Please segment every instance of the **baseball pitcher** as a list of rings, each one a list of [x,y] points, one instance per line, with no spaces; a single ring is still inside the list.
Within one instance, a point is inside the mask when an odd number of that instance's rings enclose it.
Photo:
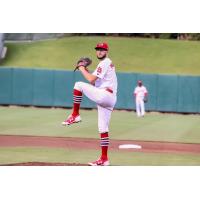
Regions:
[[[116,75],[115,68],[110,58],[108,58],[108,52],[109,48],[107,43],[98,43],[95,48],[97,57],[100,61],[95,70],[91,75],[88,70],[88,66],[92,63],[91,59],[87,58],[81,58],[77,63],[75,70],[79,70],[87,81],[91,83],[76,82],[74,86],[73,97],[73,110],[71,114],[62,124],[65,125],[70,125],[74,123],[77,123],[81,121],[80,113],[79,112],[80,106],[82,99],[83,94],[87,96],[90,100],[94,101],[97,105],[98,115],[98,128],[100,136],[101,154],[100,158],[93,162],[87,163],[92,166],[105,166],[109,165],[108,153],[109,139],[109,124],[112,112],[116,102],[117,98],[116,93],[117,95],[117,79]]]

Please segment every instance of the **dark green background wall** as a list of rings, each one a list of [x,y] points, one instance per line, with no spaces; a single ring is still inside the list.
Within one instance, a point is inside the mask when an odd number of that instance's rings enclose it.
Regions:
[[[51,106],[72,107],[72,94],[74,83],[77,81],[85,81],[81,74],[78,72],[55,70],[27,69],[15,68],[0,68],[0,105],[7,105],[9,104],[18,105]],[[178,112],[199,113],[200,111],[200,77],[196,76],[176,76],[149,74],[125,73],[117,73],[118,81],[118,99],[115,108],[120,109],[135,109],[135,103],[133,97],[133,92],[138,80],[142,80],[149,92],[149,100],[145,108],[150,111]],[[88,108],[93,108],[97,106],[92,102],[86,97],[84,97],[81,107]]]

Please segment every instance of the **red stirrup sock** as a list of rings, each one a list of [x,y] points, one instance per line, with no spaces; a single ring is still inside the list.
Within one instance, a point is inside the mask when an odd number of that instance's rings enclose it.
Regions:
[[[108,159],[108,155],[107,155],[109,143],[109,136],[108,132],[104,132],[106,133],[101,133],[101,148],[102,150],[101,159],[106,160]]]
[[[73,111],[72,115],[75,116],[79,115],[80,104],[82,100],[82,92],[78,90],[74,89],[73,94]]]

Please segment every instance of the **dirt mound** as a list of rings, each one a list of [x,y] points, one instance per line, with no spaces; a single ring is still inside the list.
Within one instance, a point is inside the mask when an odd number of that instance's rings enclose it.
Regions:
[[[82,149],[92,149],[99,150],[99,139],[83,138],[61,137],[36,136],[32,136],[4,135],[0,135],[0,147],[18,147],[16,146],[24,147],[22,146],[29,147],[43,147],[58,148],[77,149],[81,150]],[[195,153],[200,154],[200,144],[172,143],[174,142],[156,142],[144,141],[124,140],[110,140],[110,144],[109,149],[112,151],[125,151],[119,149],[119,145],[126,144],[136,144],[142,146],[142,148],[140,149],[134,149],[124,150],[127,151],[143,152],[166,153]]]

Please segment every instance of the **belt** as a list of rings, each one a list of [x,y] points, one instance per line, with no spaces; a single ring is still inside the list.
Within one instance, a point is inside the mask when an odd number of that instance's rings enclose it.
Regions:
[[[105,90],[111,93],[114,93],[112,92],[114,91],[109,88],[105,88]]]

